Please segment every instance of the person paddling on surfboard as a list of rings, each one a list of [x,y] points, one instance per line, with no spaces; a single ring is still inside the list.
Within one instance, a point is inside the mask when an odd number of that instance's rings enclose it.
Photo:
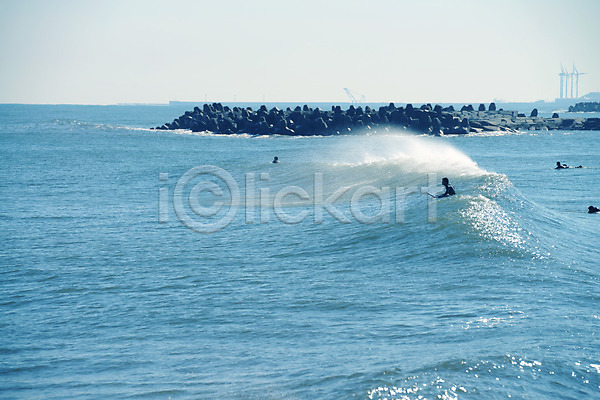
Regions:
[[[449,181],[447,177],[443,177],[445,178],[442,178],[442,184],[445,188],[445,192],[443,194],[437,195],[433,195],[429,193],[428,194],[433,197],[436,198],[440,198],[447,197],[453,195],[457,194],[456,193],[454,189],[449,183]]]
[[[559,162],[558,160],[556,163],[557,167],[556,165],[555,169],[566,169],[573,168],[573,167],[569,166],[566,164],[561,164],[560,160]],[[580,165],[576,167],[574,167],[575,168],[584,168],[582,167],[584,166]]]
[[[449,181],[447,177],[443,177],[445,178],[442,178],[442,184],[445,188],[445,192],[442,194],[437,196],[437,198],[441,198],[453,195],[457,194],[456,193],[454,189],[449,183]]]
[[[275,156],[272,162],[273,163],[278,163],[280,162],[277,156]]]
[[[597,207],[593,206],[589,206],[588,209],[588,213],[599,213],[600,211]]]

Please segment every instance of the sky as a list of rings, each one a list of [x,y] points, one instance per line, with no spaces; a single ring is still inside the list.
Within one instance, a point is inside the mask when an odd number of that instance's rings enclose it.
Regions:
[[[104,0],[0,0],[0,103],[71,104],[164,103],[171,101],[272,102],[348,102],[344,87],[363,95],[370,102],[468,102],[552,100],[559,96],[559,72],[562,64],[570,70],[574,63],[580,72],[579,94],[600,91],[600,0],[427,0],[301,0],[210,1],[198,0]]]

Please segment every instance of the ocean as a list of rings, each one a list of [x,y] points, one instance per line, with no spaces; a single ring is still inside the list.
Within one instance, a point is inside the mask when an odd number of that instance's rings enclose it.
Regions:
[[[570,131],[535,131],[510,134],[429,137],[389,131],[330,137],[227,136],[147,129],[173,120],[189,108],[185,106],[62,106],[0,105],[0,399],[88,399],[111,398],[160,399],[591,399],[600,397],[600,268],[598,242],[600,214],[587,214],[588,205],[600,206],[600,161],[597,144],[600,132]],[[442,192],[441,177],[448,177],[458,195],[437,200],[426,194]],[[584,168],[555,170],[556,161]]]

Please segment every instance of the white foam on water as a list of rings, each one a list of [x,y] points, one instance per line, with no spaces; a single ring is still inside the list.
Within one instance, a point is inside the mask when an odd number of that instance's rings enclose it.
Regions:
[[[378,164],[386,164],[395,166],[408,173],[437,173],[456,176],[480,176],[488,173],[479,167],[475,161],[458,149],[439,138],[398,133],[394,133],[383,135],[357,136],[349,136],[340,141],[340,146],[336,149],[336,153],[329,156],[330,162],[335,166],[356,166]]]

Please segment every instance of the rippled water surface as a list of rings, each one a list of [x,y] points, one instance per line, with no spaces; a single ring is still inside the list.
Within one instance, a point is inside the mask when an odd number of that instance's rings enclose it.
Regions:
[[[600,396],[600,274],[598,242],[600,215],[587,214],[588,205],[600,206],[600,159],[596,145],[600,132],[525,132],[521,134],[431,138],[390,131],[367,135],[310,138],[225,136],[147,130],[183,113],[173,107],[1,106],[0,111],[0,398],[303,398],[415,399],[594,398]],[[440,192],[443,175],[454,185],[458,195],[435,201],[424,192]],[[585,168],[554,171],[556,161]],[[211,229],[230,215],[221,230]],[[282,163],[269,163],[276,154]]]

